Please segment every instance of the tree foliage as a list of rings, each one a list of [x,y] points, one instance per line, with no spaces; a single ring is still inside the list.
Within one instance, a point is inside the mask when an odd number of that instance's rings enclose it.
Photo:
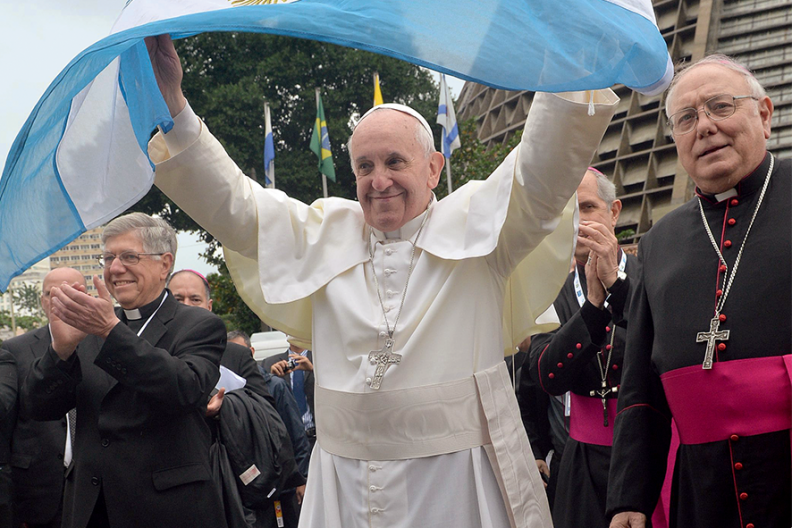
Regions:
[[[487,178],[503,161],[512,149],[518,145],[522,136],[522,130],[517,131],[504,143],[488,147],[477,139],[476,121],[472,118],[463,122],[458,123],[461,147],[455,150],[451,158],[452,183],[455,190],[471,180],[482,180]],[[447,179],[444,174],[436,191],[438,198],[448,195]]]
[[[30,316],[41,321],[43,314],[40,302],[41,292],[37,287],[31,284],[22,283],[15,286],[12,291],[13,300],[14,306],[19,309],[18,315],[25,316]]]

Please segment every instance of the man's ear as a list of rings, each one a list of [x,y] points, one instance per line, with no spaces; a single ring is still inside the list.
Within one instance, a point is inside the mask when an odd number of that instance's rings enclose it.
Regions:
[[[162,254],[160,258],[160,263],[162,264],[161,279],[165,281],[168,277],[173,267],[174,260],[174,256],[171,252],[167,252]]]
[[[445,163],[445,159],[442,153],[436,151],[431,153],[429,159],[430,175],[427,182],[430,189],[434,189],[438,185],[441,174]]]
[[[758,105],[759,115],[761,116],[765,139],[769,139],[771,131],[771,120],[774,108],[772,101],[767,95],[758,101]]]
[[[612,222],[612,228],[615,228],[622,209],[622,204],[621,200],[617,199],[612,202],[611,206]]]

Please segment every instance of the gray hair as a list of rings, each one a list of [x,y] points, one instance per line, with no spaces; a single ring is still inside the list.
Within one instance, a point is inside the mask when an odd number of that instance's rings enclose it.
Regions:
[[[436,151],[433,136],[428,132],[423,124],[417,118],[414,119],[415,129],[415,139],[422,148],[424,153],[425,158],[429,158],[432,153]],[[352,139],[354,135],[354,130],[347,142],[347,149],[352,163],[353,174],[356,170],[352,151]],[[401,111],[395,109],[386,107],[381,110]],[[358,126],[362,120],[362,119],[358,122]]]
[[[104,251],[108,240],[113,237],[119,236],[134,231],[141,241],[144,253],[171,253],[174,257],[174,264],[177,248],[177,240],[176,233],[172,226],[165,220],[139,212],[135,212],[114,219],[106,225],[102,233],[102,246]],[[159,259],[159,256],[152,256],[153,259]]]
[[[595,175],[597,184],[597,191],[598,197],[604,201],[609,207],[616,199],[616,187],[614,183],[610,181],[606,175],[593,167],[589,167],[586,171]]]
[[[733,58],[722,54],[714,54],[703,58],[696,62],[686,65],[677,72],[668,89],[665,105],[665,109],[666,117],[670,117],[670,109],[672,100],[675,95],[676,88],[681,78],[696,67],[708,64],[713,64],[721,66],[740,73],[744,78],[748,84],[751,96],[757,99],[760,99],[766,96],[766,91],[748,68]]]
[[[240,330],[234,330],[227,333],[227,341],[229,342],[237,338],[241,338],[247,347],[251,347],[252,346],[250,338],[244,331]]]

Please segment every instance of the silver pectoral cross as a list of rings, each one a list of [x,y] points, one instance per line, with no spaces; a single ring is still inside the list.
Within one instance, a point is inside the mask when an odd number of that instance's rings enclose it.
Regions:
[[[712,369],[713,364],[714,350],[716,345],[716,341],[725,341],[729,339],[730,330],[719,331],[719,327],[720,323],[719,314],[716,314],[710,322],[710,332],[697,332],[696,342],[707,342],[707,346],[704,360],[702,366],[703,369]]]
[[[618,392],[618,387],[608,387],[607,383],[604,379],[602,382],[602,389],[599,391],[593,390],[589,392],[591,397],[599,396],[601,399],[603,407],[603,426],[608,427],[609,423],[608,419],[607,396],[609,394]]]
[[[372,364],[376,364],[375,374],[371,381],[370,385],[371,389],[376,390],[380,388],[382,380],[386,372],[391,365],[400,363],[402,355],[393,353],[394,342],[390,337],[385,339],[385,344],[382,349],[369,352],[369,360]]]

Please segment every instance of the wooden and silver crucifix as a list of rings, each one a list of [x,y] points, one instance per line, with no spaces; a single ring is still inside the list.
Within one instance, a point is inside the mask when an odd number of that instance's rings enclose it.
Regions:
[[[728,341],[730,332],[729,330],[718,331],[720,323],[719,314],[716,313],[710,323],[710,332],[697,332],[696,342],[707,342],[707,346],[704,360],[702,366],[703,369],[712,369],[713,365],[714,352],[716,344],[716,341]]]
[[[603,426],[608,427],[609,423],[608,418],[607,395],[612,393],[614,394],[618,392],[618,387],[608,387],[606,380],[602,380],[601,385],[601,390],[599,391],[593,390],[589,392],[591,397],[599,396],[601,399],[603,407]]]
[[[370,386],[372,390],[379,390],[383,378],[386,372],[391,365],[401,363],[402,355],[393,353],[394,341],[391,337],[385,339],[385,344],[382,349],[369,352],[369,360],[372,364],[376,364],[375,374],[371,381]]]

